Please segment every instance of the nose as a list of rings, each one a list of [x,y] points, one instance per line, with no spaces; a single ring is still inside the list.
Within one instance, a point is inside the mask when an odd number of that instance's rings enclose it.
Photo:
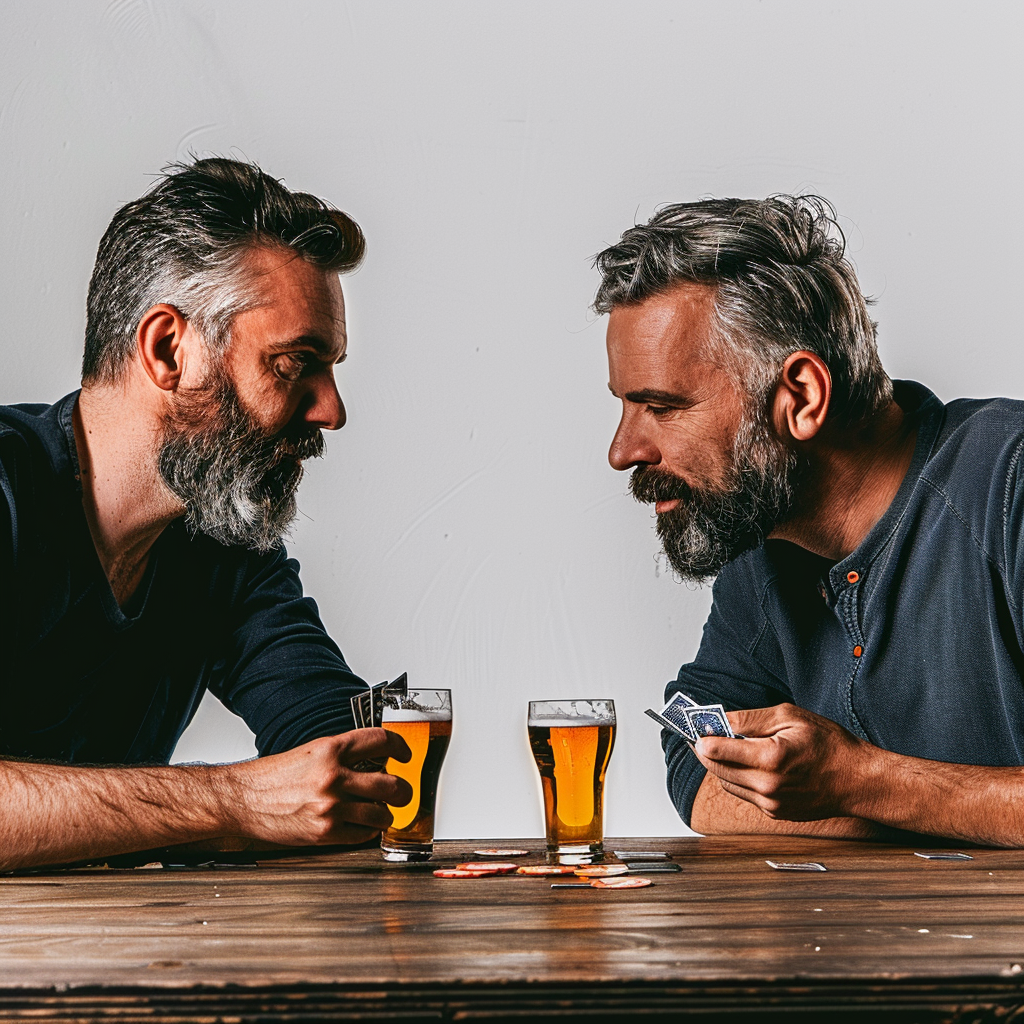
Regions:
[[[345,425],[347,417],[345,408],[332,373],[325,379],[319,380],[311,393],[305,416],[306,422],[312,426],[330,430],[337,430]]]
[[[618,471],[628,470],[638,465],[645,464],[655,465],[661,461],[660,451],[643,429],[638,417],[628,407],[624,407],[623,413],[609,449],[608,460],[611,466]]]

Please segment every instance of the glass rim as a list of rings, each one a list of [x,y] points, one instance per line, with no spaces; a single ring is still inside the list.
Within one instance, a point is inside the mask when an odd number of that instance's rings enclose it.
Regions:
[[[527,723],[529,727],[547,725],[575,726],[612,725],[617,724],[617,715],[613,698],[567,698],[555,700],[541,700],[528,702]],[[573,705],[590,705],[577,710]]]
[[[382,705],[382,721],[387,720],[389,712],[402,712],[407,714],[420,713],[427,719],[432,717],[441,720],[449,720],[453,717],[451,689],[425,688],[410,688],[404,693],[384,693]]]
[[[614,699],[610,698],[567,698],[536,700],[528,702],[528,706],[532,709],[535,705],[550,704],[591,703],[600,703],[614,705]]]

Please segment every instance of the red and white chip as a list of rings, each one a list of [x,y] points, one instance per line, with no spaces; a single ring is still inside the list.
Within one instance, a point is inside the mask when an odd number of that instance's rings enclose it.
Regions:
[[[456,879],[471,878],[492,877],[497,876],[500,872],[485,870],[468,870],[455,868],[457,869],[438,869],[433,872],[434,876],[440,878],[452,878]]]
[[[455,865],[457,870],[476,871],[488,871],[486,872],[505,874],[515,872],[519,866],[513,862],[468,862]]]
[[[600,877],[606,877],[626,874],[629,869],[627,865],[623,864],[610,864],[606,865],[591,865],[574,868],[574,873],[578,876],[586,878],[591,877],[595,878]]]
[[[575,867],[568,865],[530,865],[517,868],[517,874],[546,877],[570,875],[575,873]]]
[[[593,887],[598,888],[621,889],[632,889],[650,886],[652,883],[650,879],[635,877],[628,877],[624,878],[608,878],[610,879],[596,878],[589,883]]]
[[[479,849],[473,851],[476,856],[486,857],[507,858],[528,856],[529,851],[524,849],[495,849]]]

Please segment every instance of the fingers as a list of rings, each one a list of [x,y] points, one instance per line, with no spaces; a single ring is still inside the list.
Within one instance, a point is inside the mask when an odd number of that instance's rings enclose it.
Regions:
[[[344,827],[355,825],[362,826],[379,832],[391,826],[393,820],[393,816],[388,807],[380,803],[375,803],[359,801],[347,801],[340,805],[336,813],[336,820]]]
[[[366,728],[349,731],[334,738],[337,742],[339,762],[344,765],[350,766],[364,759],[389,757],[404,763],[410,760],[411,752],[402,737],[394,733],[390,733],[381,728]]]
[[[721,764],[727,764],[745,767],[769,768],[776,758],[775,743],[769,739],[759,738],[736,739],[723,737],[710,736],[699,738],[693,749],[703,764],[706,760]]]
[[[405,780],[386,773],[344,771],[335,784],[334,791],[340,796],[350,796],[359,800],[390,804],[392,806],[405,806],[412,798],[412,786]]]

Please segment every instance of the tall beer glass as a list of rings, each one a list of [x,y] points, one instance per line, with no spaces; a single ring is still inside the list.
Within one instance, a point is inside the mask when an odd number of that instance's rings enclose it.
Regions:
[[[384,771],[409,782],[414,792],[410,803],[403,807],[389,807],[395,820],[382,836],[381,845],[385,860],[394,861],[426,860],[432,855],[436,794],[440,772],[449,743],[452,729],[452,706],[450,690],[422,689],[409,689],[405,695],[385,694],[382,722],[384,729],[402,736],[413,755],[407,764],[389,758]]]
[[[583,700],[534,701],[529,704],[528,731],[532,752],[540,773],[543,791],[548,861],[558,863],[586,863],[603,858],[603,801],[605,774],[613,747],[616,718],[613,700]]]

